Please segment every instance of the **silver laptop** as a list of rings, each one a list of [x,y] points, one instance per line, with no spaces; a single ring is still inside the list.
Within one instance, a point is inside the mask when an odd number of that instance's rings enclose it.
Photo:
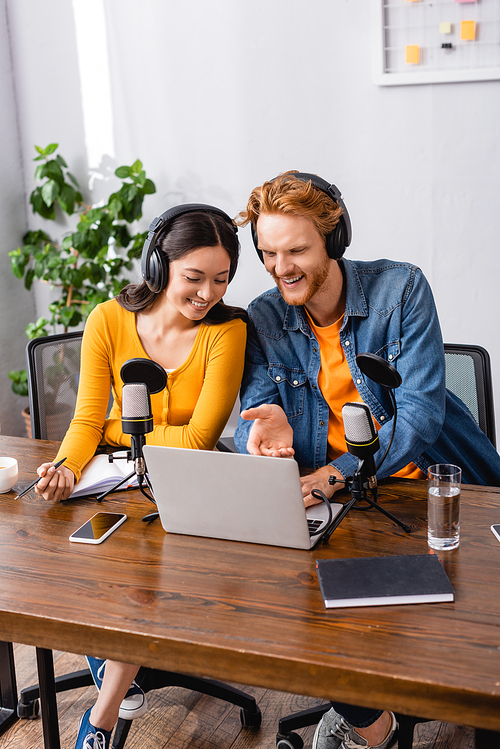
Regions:
[[[328,521],[328,508],[324,503],[305,510],[303,500],[298,466],[294,459],[253,456],[242,454],[145,445],[143,451],[161,522],[166,532],[218,538],[310,550],[319,541]],[[341,504],[331,503],[333,517],[343,508]]]

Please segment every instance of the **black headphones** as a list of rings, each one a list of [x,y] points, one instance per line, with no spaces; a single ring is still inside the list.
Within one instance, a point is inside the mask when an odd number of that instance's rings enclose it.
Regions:
[[[339,189],[334,185],[313,174],[299,172],[290,174],[290,179],[294,178],[304,182],[311,182],[312,185],[326,194],[336,203],[342,208],[342,214],[337,224],[332,232],[325,237],[326,249],[329,258],[339,260],[343,255],[346,248],[350,245],[352,236],[352,231],[350,218]],[[258,237],[256,227],[252,223],[251,230],[254,244],[261,262],[264,262],[263,253],[258,247]]]
[[[148,234],[142,251],[141,262],[141,274],[149,289],[157,294],[166,288],[168,280],[168,258],[158,245],[168,223],[175,218],[184,214],[198,211],[217,215],[223,218],[237,236],[238,229],[229,216],[219,208],[210,205],[193,203],[180,205],[169,209],[158,217],[154,218],[149,227]],[[228,282],[233,279],[236,269],[236,261],[231,259]]]

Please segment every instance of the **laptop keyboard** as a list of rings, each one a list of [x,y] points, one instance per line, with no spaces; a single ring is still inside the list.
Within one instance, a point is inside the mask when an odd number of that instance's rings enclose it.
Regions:
[[[309,534],[310,536],[315,534],[319,528],[323,523],[323,521],[321,520],[313,519],[309,519],[307,520],[308,524]]]

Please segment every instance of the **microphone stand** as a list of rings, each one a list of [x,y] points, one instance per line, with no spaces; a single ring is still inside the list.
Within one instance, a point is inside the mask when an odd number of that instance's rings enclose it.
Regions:
[[[139,486],[142,493],[156,505],[156,503],[153,498],[145,493],[142,488],[142,479],[145,479],[147,485],[151,492],[153,492],[146,469],[142,452],[142,447],[145,443],[144,434],[137,437],[140,442],[139,450],[136,448],[128,451],[126,456],[115,456],[112,454],[108,455],[108,460],[111,464],[115,460],[125,459],[128,461],[134,460],[134,470],[129,474],[119,481],[105,492],[99,495],[95,500],[100,503],[106,497],[135,476],[138,476]],[[137,458],[140,462],[140,472],[136,471],[135,464]]]
[[[327,530],[322,539],[322,543],[327,543],[334,531],[357,502],[365,501],[372,507],[374,507],[402,528],[407,533],[411,532],[411,527],[401,521],[377,503],[377,487],[371,489],[374,499],[367,497],[368,479],[363,477],[363,470],[364,461],[358,458],[358,466],[352,477],[346,477],[345,484],[351,494],[351,499],[343,505],[342,509],[334,520],[330,528]],[[387,388],[393,408],[393,424],[390,439],[387,447],[381,460],[376,469],[378,471],[385,459],[392,444],[396,426],[397,418],[397,406],[394,394],[392,388]],[[332,483],[336,483],[334,477],[329,477],[334,479]]]
[[[335,529],[337,528],[348,513],[355,505],[359,501],[365,501],[371,506],[378,510],[408,533],[412,530],[410,526],[404,523],[376,502],[376,498],[372,499],[367,496],[368,481],[363,478],[362,472],[363,462],[362,460],[353,476],[346,479],[345,483],[351,494],[351,499],[343,505],[343,508],[335,518],[331,526],[322,538],[323,543],[327,543]],[[376,493],[376,488],[371,490]]]

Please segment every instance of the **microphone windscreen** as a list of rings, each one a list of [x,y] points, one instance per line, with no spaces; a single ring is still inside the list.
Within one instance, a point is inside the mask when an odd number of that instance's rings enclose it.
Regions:
[[[354,403],[347,403],[343,406],[342,411],[346,441],[351,443],[355,443],[360,445],[371,444],[377,436],[370,410],[366,404],[353,402]]]
[[[166,387],[167,381],[167,375],[164,369],[157,363],[152,360],[143,358],[135,358],[126,361],[122,366],[120,372],[121,378],[124,384],[131,383],[145,383],[150,394],[155,394],[160,392]]]
[[[146,419],[151,416],[151,407],[149,393],[146,384],[142,383],[130,383],[124,385],[122,391],[122,419]]]

